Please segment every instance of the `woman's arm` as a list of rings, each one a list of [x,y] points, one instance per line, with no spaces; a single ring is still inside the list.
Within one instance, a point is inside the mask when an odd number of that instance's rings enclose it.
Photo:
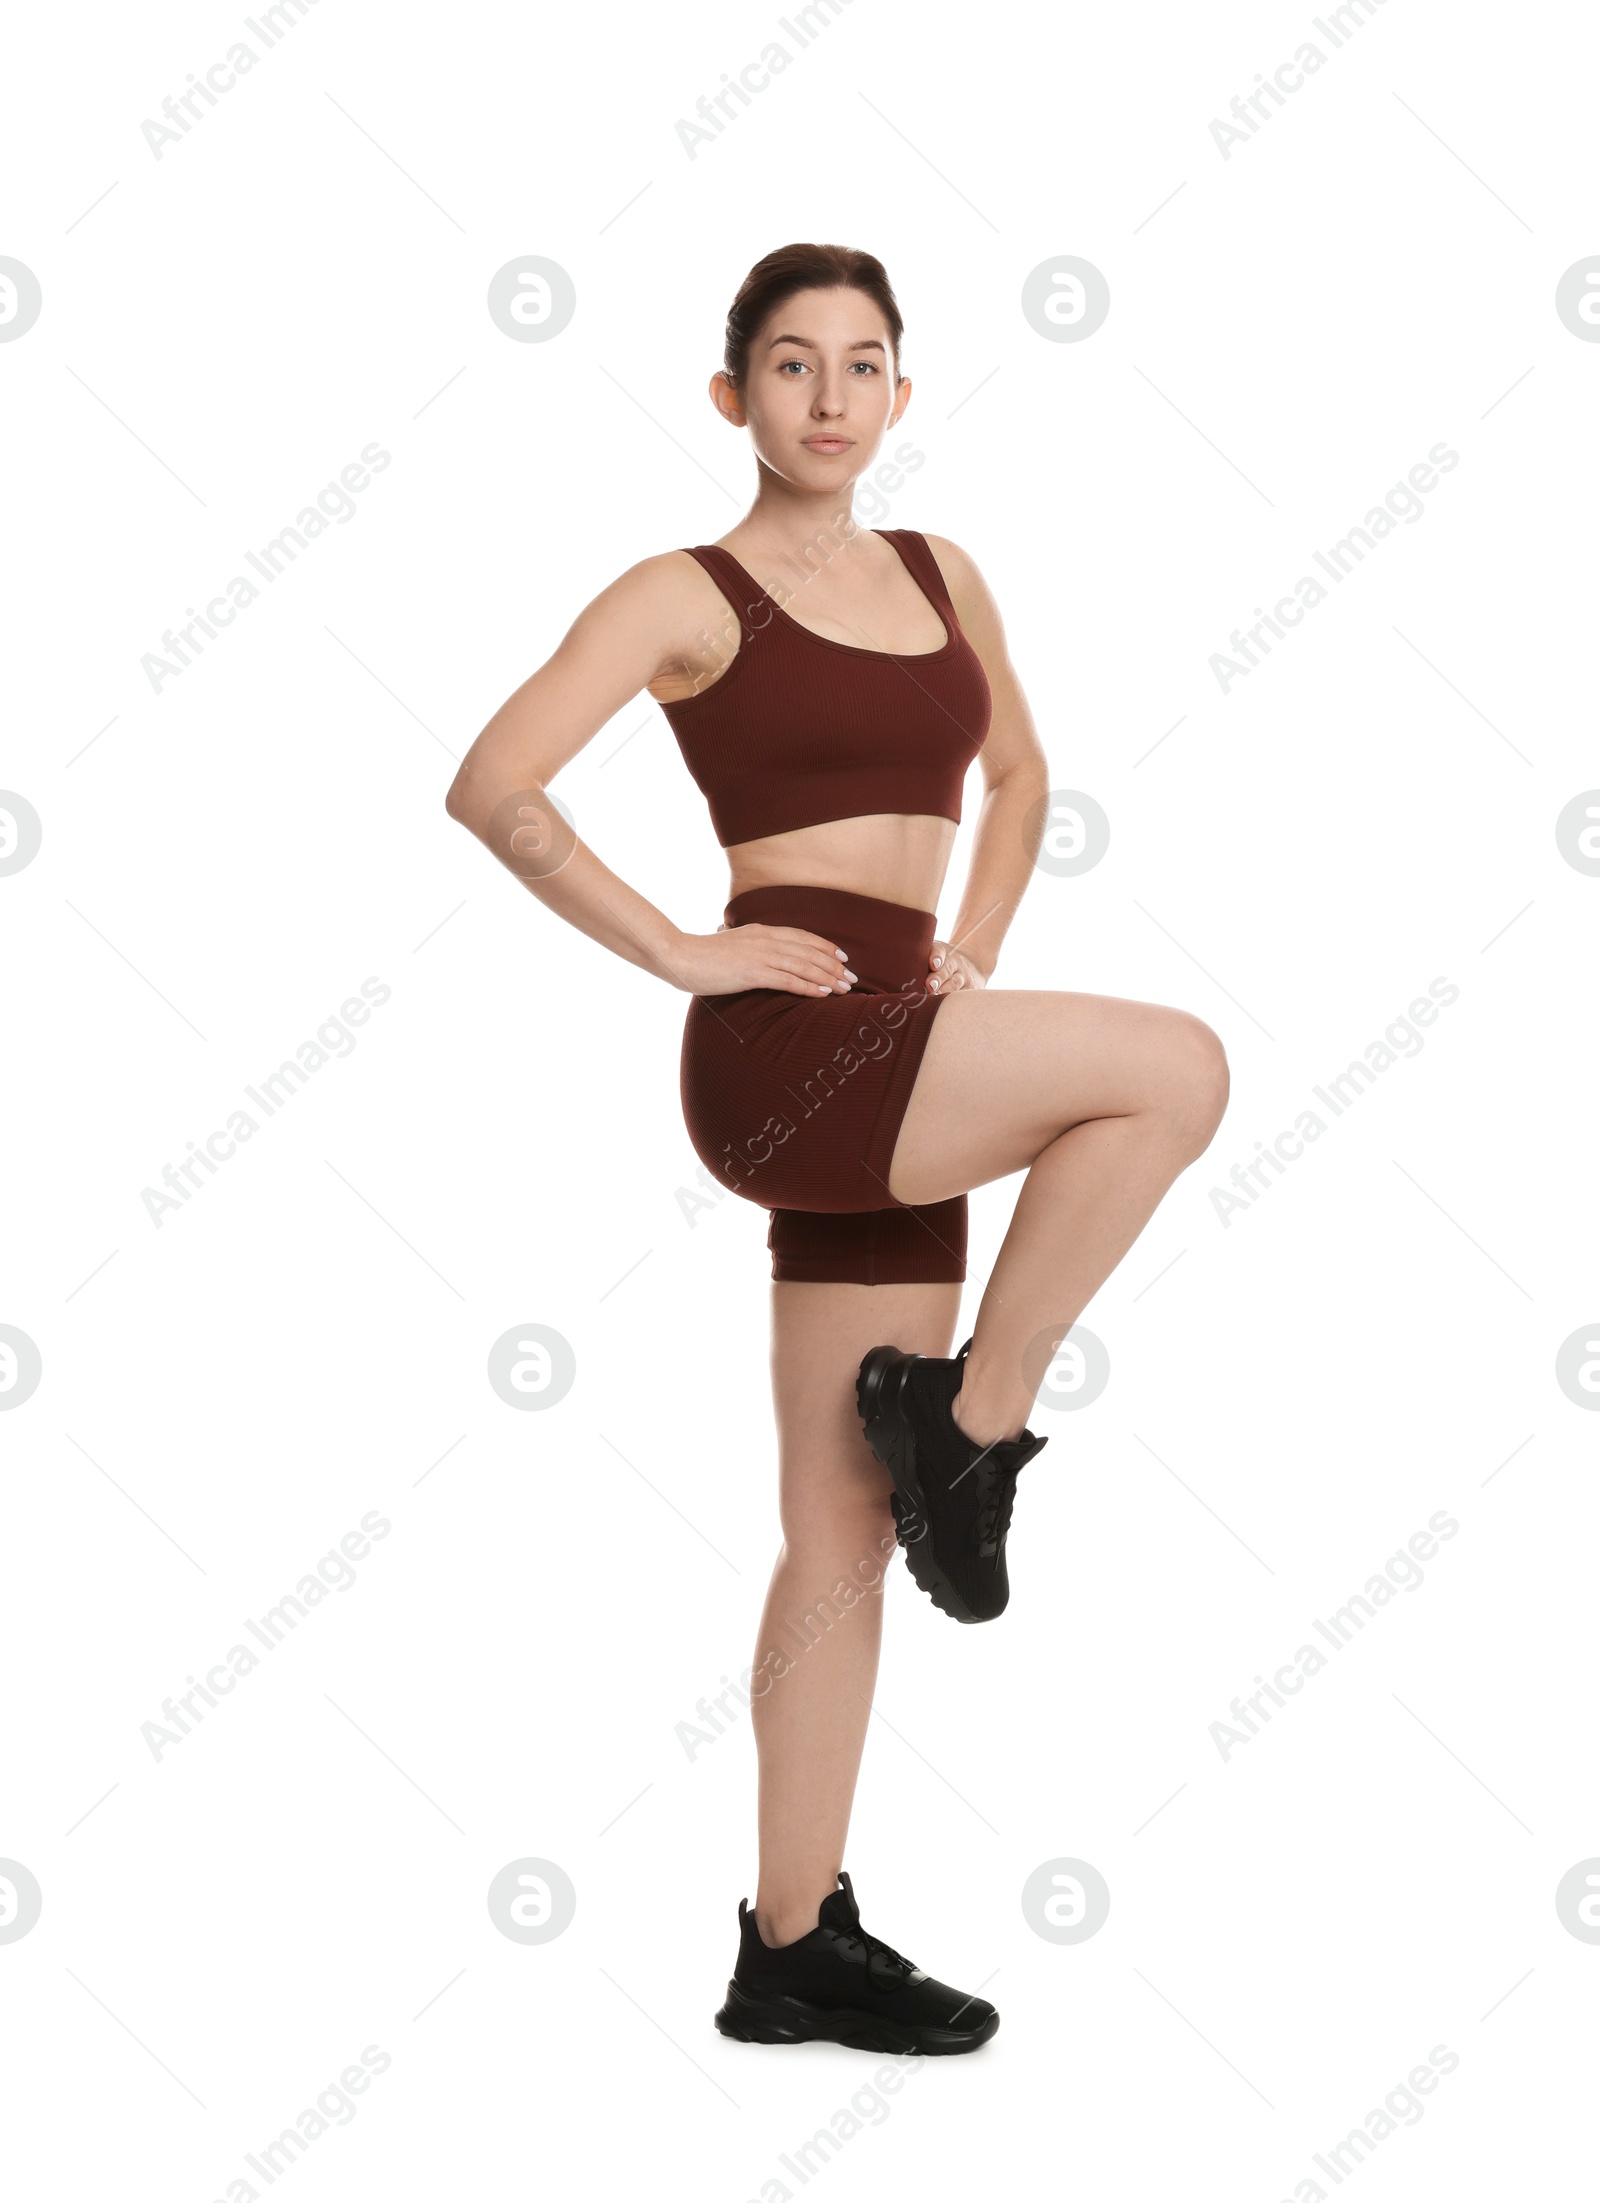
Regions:
[[[983,982],[993,973],[1003,939],[1031,877],[1045,827],[1050,769],[1008,652],[998,607],[974,561],[954,543],[936,536],[927,536],[963,626],[983,665],[992,696],[992,718],[979,761],[985,783],[966,884],[947,953],[936,943],[935,956],[944,958],[930,987],[956,974],[944,968],[955,954],[965,957]]]
[[[627,702],[668,669],[682,666],[686,644],[707,623],[692,563],[668,552],[629,568],[583,609],[551,657],[508,698],[473,741],[447,793],[444,805],[546,906],[611,951],[688,993],[717,993],[761,985],[810,994],[849,991],[837,945],[799,929],[755,925],[704,935],[687,934],[607,867],[572,831],[546,792],[549,782]]]

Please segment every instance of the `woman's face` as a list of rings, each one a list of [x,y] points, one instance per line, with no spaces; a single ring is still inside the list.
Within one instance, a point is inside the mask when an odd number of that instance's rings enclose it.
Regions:
[[[712,399],[729,422],[748,426],[759,461],[798,489],[818,492],[837,491],[856,479],[873,460],[885,432],[902,415],[912,389],[908,377],[895,384],[891,335],[880,311],[868,295],[855,289],[829,288],[797,292],[773,311],[751,344],[744,390],[736,394],[720,371],[712,380]]]

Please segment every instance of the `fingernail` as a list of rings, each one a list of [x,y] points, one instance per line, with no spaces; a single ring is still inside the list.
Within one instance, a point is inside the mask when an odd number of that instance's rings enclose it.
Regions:
[[[858,975],[847,968],[845,975],[847,979],[852,982],[856,982]]]
[[[942,966],[943,958],[942,954],[934,957],[932,961],[934,967]]]
[[[841,961],[847,961],[847,956],[845,951],[840,948],[836,948],[834,952]]]

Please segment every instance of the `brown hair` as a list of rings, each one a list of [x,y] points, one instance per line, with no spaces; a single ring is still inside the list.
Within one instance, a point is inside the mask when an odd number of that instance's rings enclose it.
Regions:
[[[790,296],[807,289],[856,289],[868,296],[881,312],[890,332],[895,381],[899,381],[899,353],[903,330],[902,317],[883,264],[868,252],[837,245],[794,243],[774,250],[750,268],[726,316],[724,371],[736,390],[744,387],[752,341],[770,314]]]

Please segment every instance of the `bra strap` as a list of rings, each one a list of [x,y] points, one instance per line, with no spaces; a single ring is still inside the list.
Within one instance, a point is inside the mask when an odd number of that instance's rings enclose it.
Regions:
[[[955,609],[938,563],[922,534],[912,528],[881,531],[892,537],[906,564],[924,592],[942,613],[947,613],[951,622],[959,625]]]
[[[683,548],[708,572],[737,614],[742,642],[749,643],[768,625],[775,607],[769,593],[759,587],[729,552],[714,544]]]

